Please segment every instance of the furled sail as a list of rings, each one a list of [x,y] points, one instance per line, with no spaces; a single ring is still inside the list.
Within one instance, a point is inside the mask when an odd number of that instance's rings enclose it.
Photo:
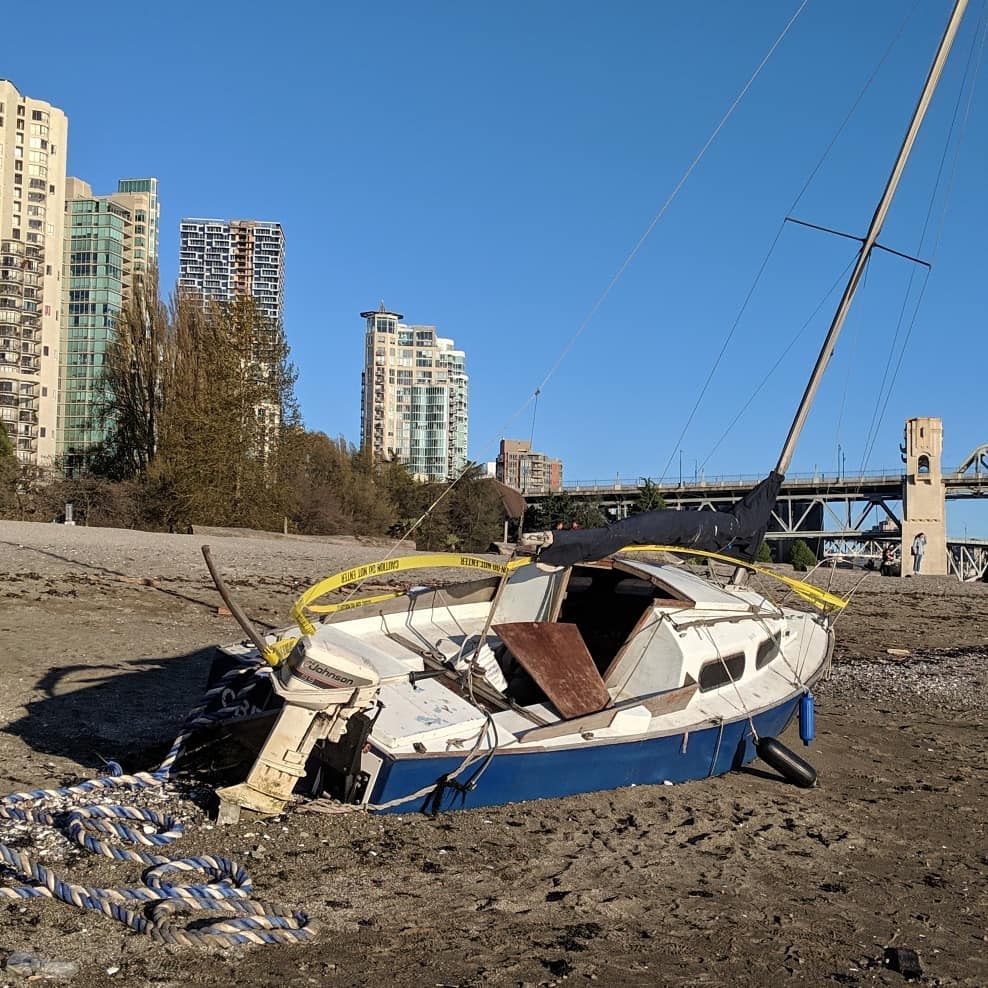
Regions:
[[[631,516],[607,527],[552,532],[553,541],[539,553],[539,562],[564,566],[601,559],[629,545],[670,545],[726,553],[747,561],[753,560],[765,535],[784,476],[774,471],[727,511],[661,509]]]

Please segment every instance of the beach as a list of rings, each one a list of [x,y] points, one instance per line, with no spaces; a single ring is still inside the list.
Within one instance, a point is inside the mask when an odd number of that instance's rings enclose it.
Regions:
[[[797,790],[760,762],[728,776],[680,786],[643,787],[436,816],[301,813],[217,827],[187,787],[171,786],[150,800],[182,818],[187,832],[166,853],[225,855],[249,871],[257,898],[304,910],[321,926],[313,942],[210,951],[163,945],[104,916],[50,899],[9,900],[0,909],[0,960],[17,950],[79,965],[73,983],[89,986],[279,985],[378,986],[724,985],[898,985],[904,977],[884,966],[886,948],[915,950],[928,985],[988,985],[988,743],[984,727],[988,685],[988,585],[935,576],[903,579],[838,569],[830,586],[854,597],[838,621],[833,676],[816,690],[817,741],[803,749],[793,726],[783,740],[819,770],[818,787]],[[0,719],[0,788],[4,793],[69,785],[102,773],[105,759],[117,759],[127,772],[153,768],[149,753],[166,749],[204,689],[213,645],[243,638],[213,586],[200,551],[205,542],[241,608],[264,628],[287,624],[289,605],[304,588],[335,571],[381,558],[392,546],[371,540],[241,535],[226,531],[179,535],[0,521]],[[65,880],[102,887],[139,884],[141,867],[88,855],[56,832],[4,821],[0,840],[37,854]],[[456,575],[437,572],[415,576],[416,582]]]

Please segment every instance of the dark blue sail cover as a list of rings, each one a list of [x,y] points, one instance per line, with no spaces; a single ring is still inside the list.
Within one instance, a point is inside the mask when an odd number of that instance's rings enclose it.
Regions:
[[[553,542],[539,553],[538,560],[547,564],[568,566],[576,563],[599,560],[629,545],[666,545],[725,553],[746,562],[753,560],[765,535],[784,476],[774,471],[734,505],[730,511],[688,510],[661,509],[631,516],[608,527],[553,532]]]

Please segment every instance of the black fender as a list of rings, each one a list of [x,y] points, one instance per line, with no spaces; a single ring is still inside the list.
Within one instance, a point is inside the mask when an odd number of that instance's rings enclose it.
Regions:
[[[757,740],[756,749],[759,757],[777,771],[786,779],[795,785],[805,788],[813,787],[817,780],[817,772],[811,765],[775,738],[771,737],[762,737]]]

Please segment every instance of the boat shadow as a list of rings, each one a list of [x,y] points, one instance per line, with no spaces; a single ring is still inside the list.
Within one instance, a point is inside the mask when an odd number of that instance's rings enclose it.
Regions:
[[[156,767],[183,726],[188,712],[197,704],[204,691],[216,648],[212,646],[184,654],[132,660],[123,671],[119,665],[80,664],[57,666],[42,674],[24,705],[26,713],[4,726],[5,733],[19,738],[36,753],[71,759],[95,774],[102,774],[107,760],[117,761],[127,773]]]
[[[741,774],[768,781],[788,785],[792,784],[780,774],[773,771],[760,768],[750,764],[748,764],[735,769]]]

